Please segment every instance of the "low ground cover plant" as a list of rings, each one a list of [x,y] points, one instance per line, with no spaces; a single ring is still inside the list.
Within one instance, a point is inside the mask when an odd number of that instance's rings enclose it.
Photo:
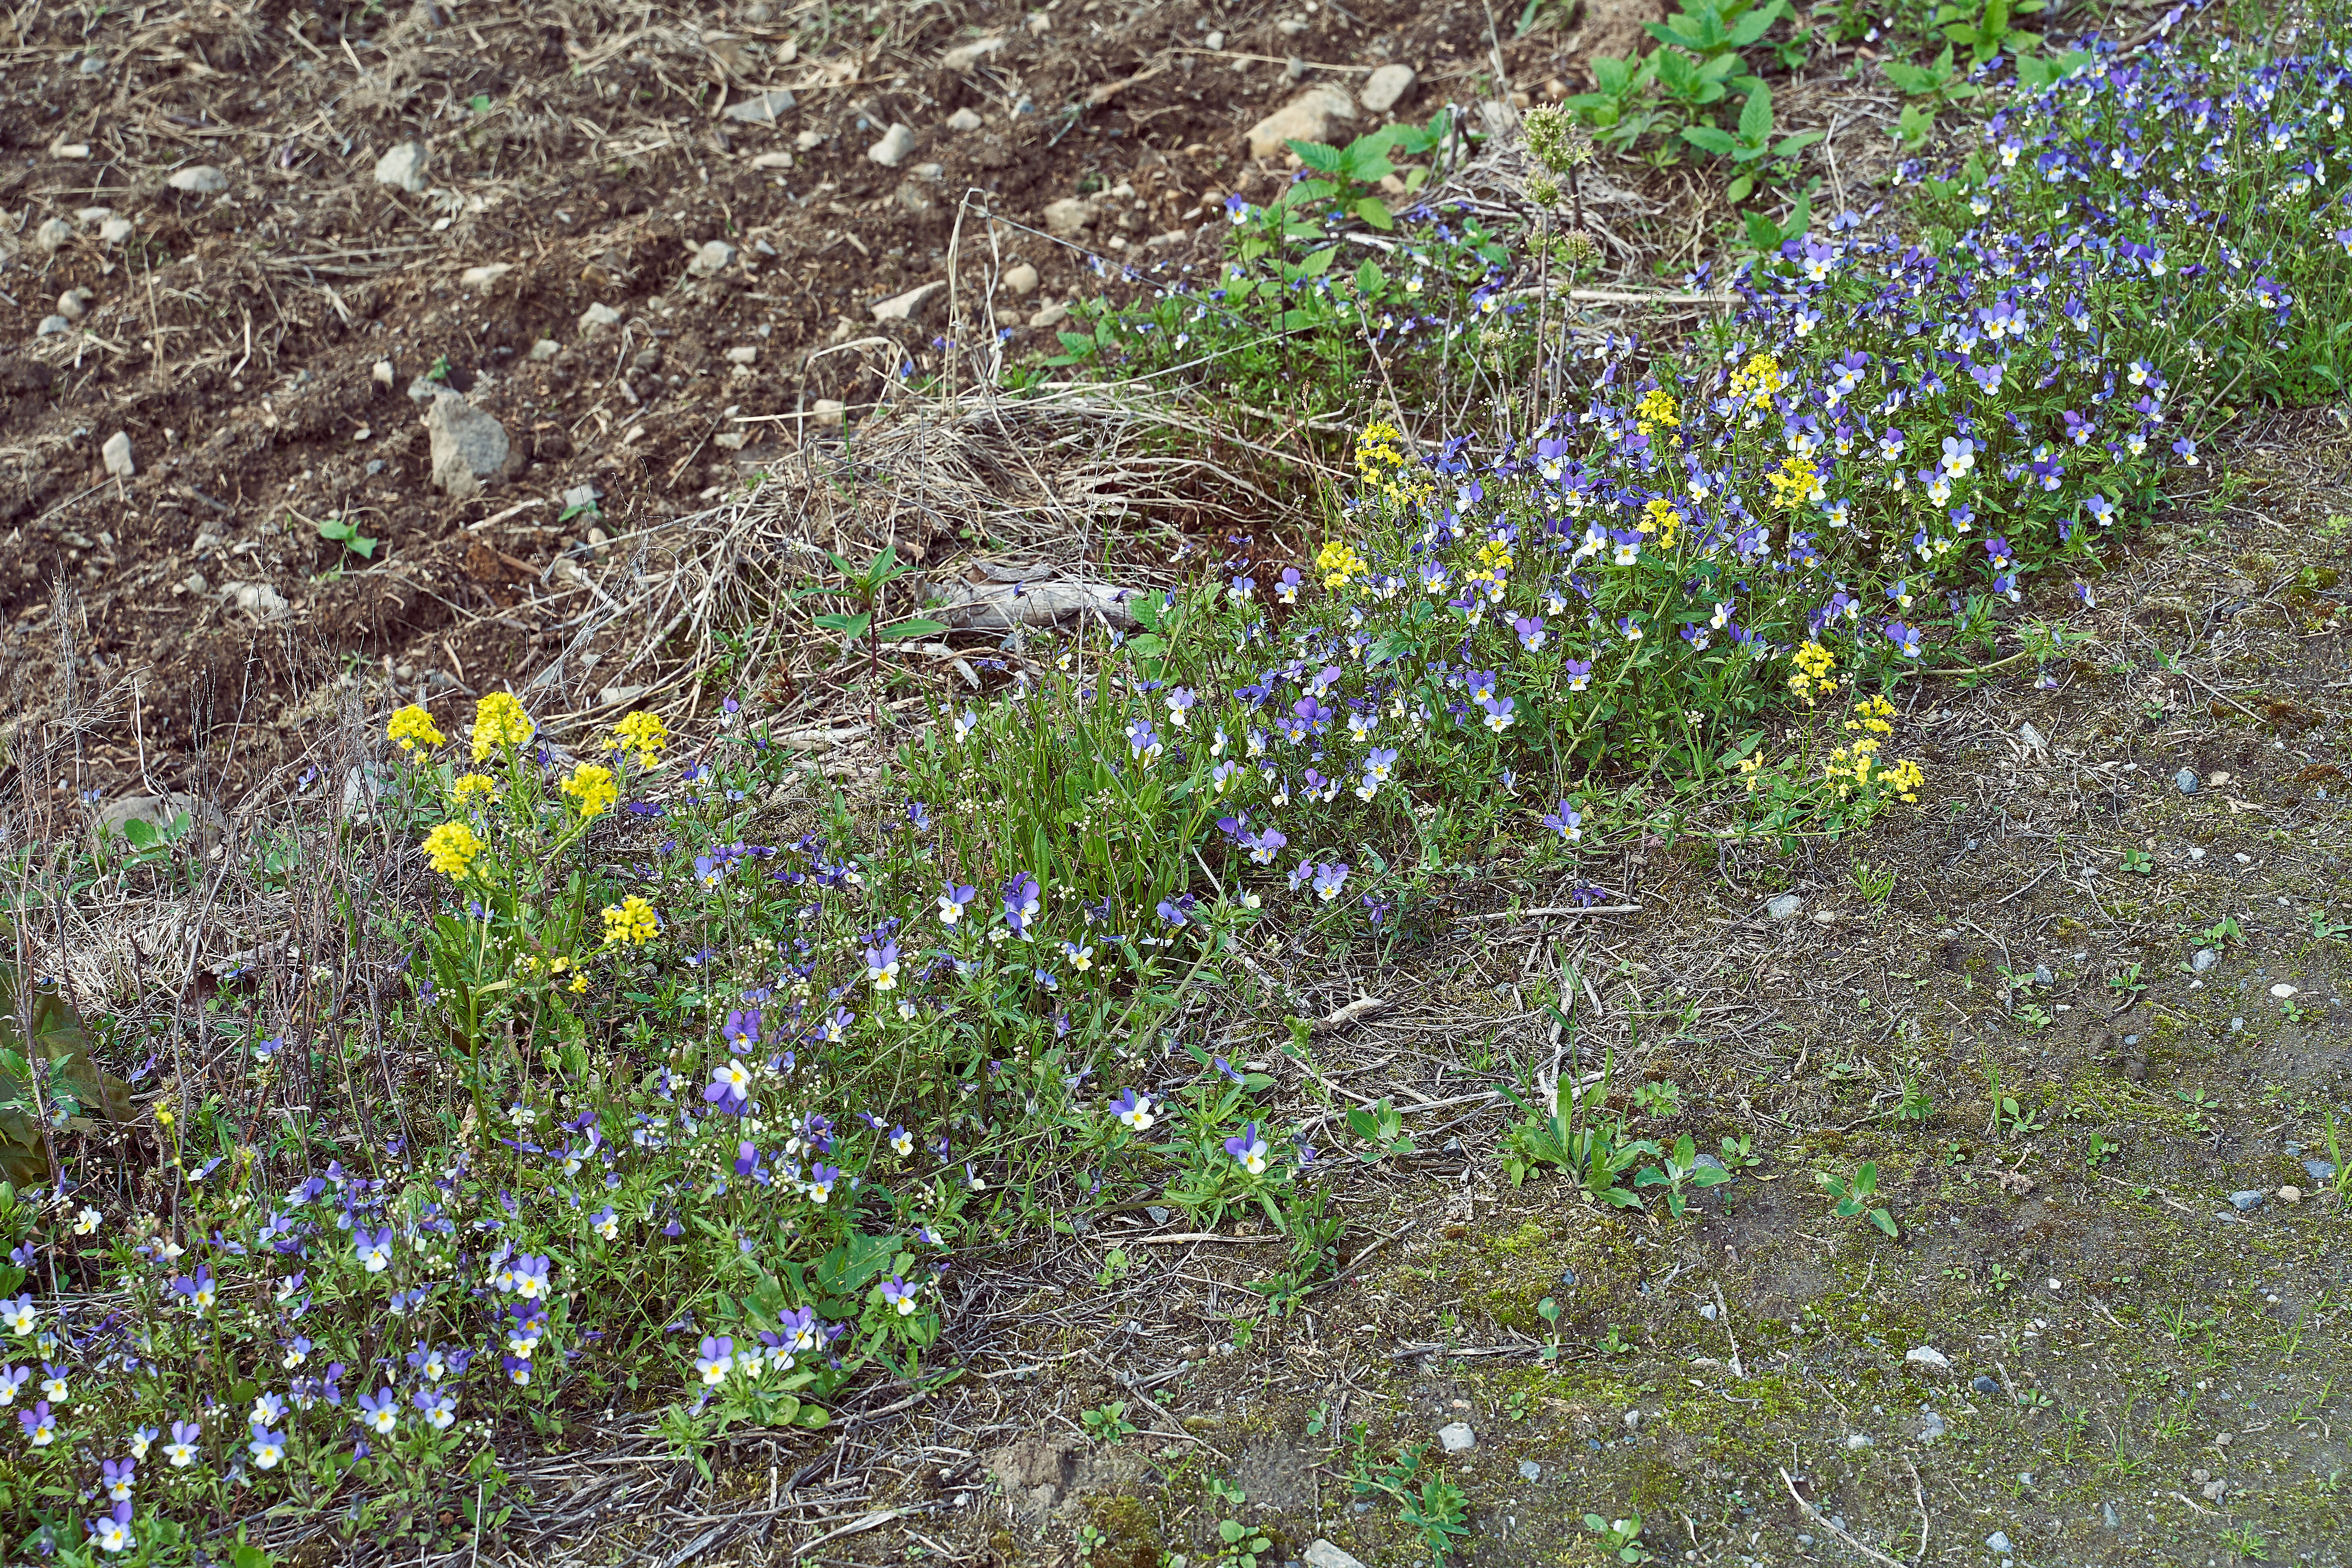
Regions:
[[[1734,279],[1741,308],[1678,353],[1613,342],[1569,361],[1573,398],[1546,419],[1507,416],[1500,437],[1374,424],[1356,438],[1350,493],[1309,561],[1247,558],[1132,605],[1137,630],[1037,638],[988,664],[989,689],[903,735],[879,787],[837,794],[742,711],[690,738],[640,712],[563,753],[511,694],[492,693],[454,738],[423,708],[389,716],[387,815],[413,850],[405,865],[357,868],[341,914],[353,938],[404,953],[397,1000],[363,1026],[301,1026],[218,1001],[204,1015],[204,1052],[235,1061],[238,1096],[143,1095],[157,1165],[113,1185],[46,1073],[11,1067],[30,1181],[0,1191],[1,1524],[15,1553],[62,1563],[217,1560],[272,1527],[446,1546],[511,1509],[499,1444],[558,1441],[582,1411],[626,1405],[698,1463],[733,1428],[815,1429],[856,1379],[929,1379],[956,1252],[1115,1205],[1165,1201],[1200,1227],[1247,1219],[1289,1240],[1260,1287],[1270,1311],[1291,1308],[1334,1264],[1325,1159],[1272,1103],[1270,1074],[1213,1048],[1202,1022],[1283,992],[1258,955],[1302,936],[1384,950],[1468,872],[1509,854],[1576,884],[1592,841],[1685,822],[1706,798],[1730,833],[1840,834],[1925,791],[1891,698],[1924,667],[1994,658],[2037,574],[2095,583],[2100,545],[2247,404],[2335,393],[2347,365],[2342,39],[2284,32],[2269,56],[2214,37],[2093,60],[2036,89],[1989,75],[1983,143],[1948,165],[1906,169],[1898,206],[1791,237]],[[1690,1138],[1648,1142],[1554,1082],[1510,1136],[1517,1173],[1564,1168],[1609,1207],[1664,1206],[1719,1180]],[[79,841],[15,847],[14,910],[29,921],[93,871]],[[1458,1496],[1379,1482],[1442,1554],[1459,1523]],[[372,1027],[402,1043],[403,1094],[360,1093],[358,1073],[394,1071]],[[1864,1168],[1830,1194],[1892,1234]],[[1381,1158],[1412,1150],[1376,1112],[1356,1132]],[[155,1041],[110,1038],[110,1060],[162,1054]]]

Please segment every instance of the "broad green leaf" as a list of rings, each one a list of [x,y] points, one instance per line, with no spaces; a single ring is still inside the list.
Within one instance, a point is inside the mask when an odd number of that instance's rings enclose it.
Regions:
[[[1684,129],[1682,138],[1691,144],[1718,156],[1730,155],[1737,150],[1738,144],[1729,133],[1713,126],[1694,126]]]
[[[1383,231],[1391,231],[1395,227],[1394,220],[1386,204],[1380,197],[1368,195],[1358,199],[1354,205],[1354,211],[1360,219]]]
[[[814,624],[823,629],[844,633],[852,637],[863,636],[871,622],[871,614],[860,613],[856,615],[828,614],[814,616]]]
[[[1773,127],[1773,109],[1769,87],[1759,83],[1749,94],[1739,119],[1738,132],[1741,140],[1753,143],[1759,142],[1769,137]]]
[[[1327,144],[1293,139],[1286,142],[1286,147],[1300,159],[1306,166],[1324,174],[1339,174],[1345,167],[1345,154],[1339,149]]]
[[[1381,270],[1374,261],[1368,259],[1360,265],[1354,278],[1360,293],[1369,298],[1376,297],[1385,289],[1387,280]]]
[[[878,634],[883,640],[899,640],[919,637],[938,637],[952,629],[945,624],[931,619],[915,618],[886,627]]]
[[[1336,247],[1327,247],[1307,256],[1303,261],[1300,268],[1300,276],[1307,278],[1319,277],[1328,270],[1338,254]]]

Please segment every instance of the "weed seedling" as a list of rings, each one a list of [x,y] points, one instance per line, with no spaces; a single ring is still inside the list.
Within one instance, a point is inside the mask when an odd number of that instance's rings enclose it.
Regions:
[[[1898,1227],[1885,1206],[1875,1206],[1877,1174],[1874,1162],[1864,1162],[1845,1177],[1830,1172],[1816,1173],[1816,1180],[1833,1201],[1835,1215],[1843,1219],[1866,1215],[1870,1221],[1890,1237],[1898,1236]]]
[[[1599,1549],[1604,1556],[1623,1563],[1639,1563],[1653,1561],[1653,1555],[1643,1548],[1640,1539],[1644,1523],[1638,1513],[1612,1521],[1596,1513],[1587,1513],[1583,1520],[1584,1527],[1598,1538]]]

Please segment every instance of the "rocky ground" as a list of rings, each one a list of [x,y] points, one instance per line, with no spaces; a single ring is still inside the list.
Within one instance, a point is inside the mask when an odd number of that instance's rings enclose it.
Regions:
[[[688,7],[220,4],[75,13],[28,7],[0,30],[0,595],[6,663],[26,710],[54,684],[62,611],[71,625],[86,789],[195,784],[205,757],[233,794],[299,752],[327,679],[361,674],[404,693],[466,694],[541,672],[563,651],[565,701],[587,708],[609,687],[621,626],[582,637],[578,613],[608,589],[626,600],[689,516],[857,426],[906,366],[934,368],[950,317],[1022,357],[1108,261],[1171,280],[1215,253],[1197,233],[1231,191],[1264,198],[1284,179],[1269,116],[1289,132],[1343,134],[1439,106],[1565,92],[1586,52],[1627,30],[1612,5],[1564,26],[1546,13],[1524,40],[1461,5],[1007,5]],[[919,560],[939,521],[892,526]]]

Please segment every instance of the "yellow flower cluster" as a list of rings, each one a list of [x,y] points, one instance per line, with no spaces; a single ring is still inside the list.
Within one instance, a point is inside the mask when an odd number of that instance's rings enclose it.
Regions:
[[[1850,731],[1863,731],[1880,736],[1891,735],[1893,731],[1892,718],[1895,711],[1891,702],[1883,695],[1872,695],[1856,703],[1853,710],[1856,717],[1844,721],[1844,728]]]
[[[571,958],[560,954],[544,962],[535,954],[525,953],[519,962],[527,973],[536,974],[544,972],[552,980],[559,980],[569,972],[572,976],[568,988],[576,993],[585,992],[590,983],[586,972],[579,970]]]
[[[1359,472],[1366,483],[1378,487],[1406,465],[1406,458],[1402,447],[1402,433],[1388,421],[1375,420],[1366,426],[1356,439],[1356,462]]]
[[[510,691],[494,691],[482,698],[477,705],[472,735],[472,757],[478,762],[487,760],[500,746],[521,747],[529,744],[535,735],[535,727],[518,699]]]
[[[604,939],[606,945],[642,945],[650,942],[657,935],[660,928],[659,915],[642,896],[629,895],[617,905],[604,907],[601,911],[604,924]]]
[[[1326,544],[1318,554],[1317,565],[1325,574],[1325,587],[1335,590],[1344,588],[1352,581],[1365,574],[1369,569],[1363,559],[1345,542],[1334,541]]]
[[[1798,647],[1792,657],[1798,670],[1789,678],[1790,689],[1796,695],[1805,698],[1810,705],[1813,692],[1826,693],[1834,688],[1829,674],[1835,666],[1835,656],[1816,641],[1810,638]]]
[[[1765,476],[1773,490],[1772,505],[1791,509],[1823,498],[1825,492],[1819,473],[1806,456],[1792,452],[1784,460],[1780,468]]]
[[[1902,760],[1889,766],[1877,758],[1879,742],[1866,737],[1833,751],[1823,765],[1824,780],[1835,788],[1841,801],[1847,799],[1853,791],[1872,786],[1895,795],[1907,803],[1916,804],[1925,775],[1915,761]]]
[[[614,751],[635,750],[640,767],[651,767],[658,762],[661,752],[669,742],[669,734],[661,718],[650,710],[637,710],[628,714],[614,727],[610,748]]]
[[[433,871],[457,879],[467,876],[484,847],[468,826],[462,822],[447,822],[431,829],[422,847]]]
[[[1472,592],[1483,589],[1492,602],[1500,603],[1505,595],[1513,558],[1507,542],[1497,539],[1490,539],[1482,544],[1476,555],[1477,567],[1467,575],[1465,585]]]
[[[1637,428],[1641,434],[1648,435],[1657,428],[1675,429],[1680,424],[1678,405],[1675,398],[1661,387],[1653,387],[1643,394],[1636,406]]]
[[[1637,530],[1645,535],[1654,533],[1661,548],[1671,549],[1675,544],[1681,516],[1672,502],[1662,497],[1656,497],[1647,503],[1643,516],[1636,523]]]
[[[1759,354],[1750,358],[1747,364],[1733,374],[1729,383],[1729,393],[1733,399],[1759,405],[1769,403],[1771,398],[1785,384],[1779,362],[1769,354]]]
[[[584,763],[577,765],[560,786],[562,794],[574,799],[579,815],[583,820],[594,817],[612,808],[617,799],[617,788],[612,770]]]
[[[478,795],[485,799],[493,798],[496,795],[498,786],[496,781],[487,775],[476,772],[457,776],[450,784],[450,793],[454,800],[462,806]]]
[[[401,709],[393,715],[387,726],[387,738],[399,744],[404,752],[413,755],[420,747],[432,748],[445,743],[445,737],[438,730],[428,711],[420,705],[411,704]]]

